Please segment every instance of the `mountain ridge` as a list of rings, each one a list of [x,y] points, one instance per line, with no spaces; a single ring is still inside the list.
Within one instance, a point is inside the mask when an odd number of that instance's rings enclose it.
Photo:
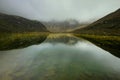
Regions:
[[[91,34],[95,34],[108,35],[120,35],[120,9],[116,10],[116,11],[111,13],[100,19],[96,21],[84,28],[75,30],[74,32],[77,33]]]
[[[44,25],[40,22],[39,21],[31,20],[18,16],[5,14],[4,13],[0,13],[0,32],[10,33],[14,33],[29,32],[48,32],[48,31]]]

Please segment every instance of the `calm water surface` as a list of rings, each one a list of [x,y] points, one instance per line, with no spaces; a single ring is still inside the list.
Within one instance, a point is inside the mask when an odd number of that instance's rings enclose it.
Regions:
[[[18,49],[6,51],[0,51],[0,80],[120,80],[120,59],[114,56],[108,52],[83,39],[78,38],[73,36],[69,34],[63,35],[65,34],[52,34],[47,37],[47,39],[42,43],[37,45],[33,45],[22,49]]]

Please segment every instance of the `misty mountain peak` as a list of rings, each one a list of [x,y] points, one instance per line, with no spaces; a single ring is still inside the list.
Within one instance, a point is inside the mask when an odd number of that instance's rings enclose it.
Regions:
[[[79,23],[77,20],[71,19],[67,21],[70,25],[80,24]]]
[[[116,10],[115,13],[116,13],[120,14],[120,8]],[[113,13],[114,13],[114,12],[113,11]]]
[[[120,13],[120,8],[116,11],[119,11]]]

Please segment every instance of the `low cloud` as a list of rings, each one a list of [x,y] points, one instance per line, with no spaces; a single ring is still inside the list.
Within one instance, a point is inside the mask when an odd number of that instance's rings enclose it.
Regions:
[[[120,8],[120,0],[0,0],[0,12],[1,12],[9,14],[17,15],[31,19],[38,20],[48,21],[53,20],[58,20],[75,19],[81,21],[79,22],[84,22],[88,21],[95,20],[104,16]]]

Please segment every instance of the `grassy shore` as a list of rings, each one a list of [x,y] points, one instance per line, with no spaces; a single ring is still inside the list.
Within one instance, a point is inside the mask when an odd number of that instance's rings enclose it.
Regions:
[[[12,49],[21,48],[29,46],[33,44],[38,44],[44,41],[49,33],[44,33],[33,32],[29,33],[10,33],[12,34],[5,33],[1,33],[0,36],[0,50],[7,50]]]
[[[118,57],[120,57],[120,36],[109,36],[105,35],[107,36],[101,35],[96,35],[82,34],[74,34],[75,36],[80,37],[81,37],[88,40],[93,43],[105,50]]]

